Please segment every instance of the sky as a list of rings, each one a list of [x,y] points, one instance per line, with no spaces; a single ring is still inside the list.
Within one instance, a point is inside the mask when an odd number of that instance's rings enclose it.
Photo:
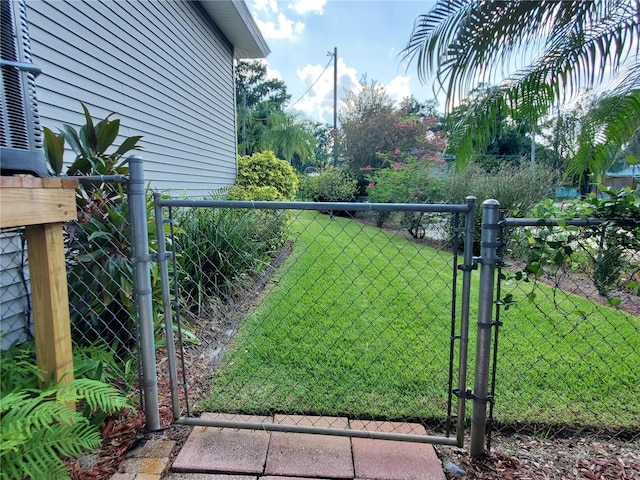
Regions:
[[[245,0],[271,51],[266,60],[269,77],[283,80],[291,97],[290,108],[302,117],[333,124],[333,101],[334,79],[332,55],[335,47],[338,52],[338,107],[346,92],[357,88],[363,76],[385,86],[387,92],[394,100],[399,101],[412,94],[420,101],[435,98],[431,86],[419,83],[416,65],[402,62],[400,53],[408,42],[415,22],[419,15],[427,12],[436,2],[428,1],[404,0]]]

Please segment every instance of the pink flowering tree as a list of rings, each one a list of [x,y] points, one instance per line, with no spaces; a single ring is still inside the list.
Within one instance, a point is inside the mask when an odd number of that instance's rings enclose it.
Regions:
[[[365,166],[375,169],[394,166],[396,162],[405,162],[410,158],[425,159],[442,153],[446,145],[446,140],[442,131],[437,128],[440,124],[440,119],[435,115],[416,115],[411,108],[412,103],[408,100],[397,106],[386,92],[383,86],[372,84],[366,84],[357,92],[349,92],[343,100],[343,107],[340,113],[341,133],[340,143],[342,155],[345,159],[350,172],[357,177],[361,186],[367,186],[364,180]]]

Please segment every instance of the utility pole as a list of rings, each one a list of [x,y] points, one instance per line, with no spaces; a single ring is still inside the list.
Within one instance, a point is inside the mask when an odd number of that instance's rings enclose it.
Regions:
[[[247,113],[246,108],[247,110],[246,103],[246,91],[247,90],[243,89],[242,98],[242,155],[245,156],[246,154],[246,119]]]
[[[531,150],[531,166],[534,167],[536,163],[536,133],[536,129],[535,124],[532,128],[532,132],[531,137],[532,137]]]
[[[531,156],[530,161],[532,168],[535,167],[536,161],[536,132],[537,122],[532,120],[531,123]]]
[[[338,164],[338,144],[337,139],[338,135],[337,124],[337,47],[334,47],[334,52],[333,56],[334,62],[334,105],[333,128],[333,164],[336,168]]]

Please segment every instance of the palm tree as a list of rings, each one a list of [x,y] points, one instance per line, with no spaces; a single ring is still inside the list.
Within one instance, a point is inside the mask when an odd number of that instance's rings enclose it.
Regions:
[[[590,147],[569,167],[577,174],[606,169],[612,153],[631,139],[640,126],[640,0],[578,0],[574,1],[534,0],[493,1],[489,0],[440,0],[430,12],[418,18],[404,53],[409,61],[416,61],[420,80],[435,79],[435,89],[446,92],[449,111],[479,85],[485,83],[497,85],[490,95],[473,104],[452,133],[451,143],[456,146],[458,158],[464,161],[472,154],[473,144],[489,144],[497,122],[505,113],[522,118],[530,118],[533,125],[556,107],[575,101],[586,90],[604,88],[597,114],[592,115]]]
[[[316,147],[316,138],[306,130],[303,125],[297,122],[295,116],[282,113],[269,130],[266,131],[262,137],[261,142],[262,146],[282,155],[291,165],[295,154],[298,155],[302,164],[304,165],[313,158]]]

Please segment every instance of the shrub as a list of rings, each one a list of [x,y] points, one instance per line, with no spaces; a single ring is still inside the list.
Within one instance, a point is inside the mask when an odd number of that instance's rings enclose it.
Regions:
[[[541,165],[532,166],[528,164],[504,164],[489,173],[477,164],[470,164],[466,168],[455,171],[445,182],[446,200],[451,203],[465,203],[466,196],[475,196],[480,213],[483,200],[496,198],[500,203],[500,209],[508,216],[522,216],[527,214],[536,203],[543,199],[553,195],[562,182],[561,176],[555,171]]]
[[[234,185],[226,192],[226,200],[250,201],[252,200],[261,201],[276,201],[281,199],[281,194],[274,186],[249,186],[245,187]]]
[[[348,202],[353,201],[357,193],[357,182],[348,173],[337,167],[327,166],[315,174],[306,177],[304,184],[305,195],[314,201],[325,202]]]
[[[100,411],[113,412],[129,407],[127,400],[111,387],[101,382],[85,379],[78,379],[63,385],[54,386],[42,391],[19,390],[3,395],[0,401],[0,422],[2,434],[0,445],[0,459],[3,479],[24,478],[71,479],[62,457],[77,457],[98,447],[101,441],[97,426],[90,418],[75,410],[75,402],[83,401],[91,412]]]
[[[259,153],[256,153],[250,156],[241,156],[238,160],[238,173],[236,181],[236,186],[244,188],[267,187],[272,187],[276,189],[279,194],[278,200],[293,200],[298,190],[298,179],[294,169],[286,161],[278,159],[271,150]]]
[[[466,168],[458,170],[451,175],[445,182],[446,202],[451,203],[464,203],[467,196],[476,196],[476,206],[474,235],[475,253],[479,253],[479,244],[481,233],[480,227],[482,220],[482,203],[488,199],[497,199],[500,203],[500,210],[507,217],[521,217],[527,215],[538,201],[553,195],[562,182],[562,177],[555,171],[541,165],[532,166],[527,164],[504,164],[489,173],[477,164],[469,164]]]
[[[550,199],[540,203],[533,210],[534,217],[543,219],[552,218],[568,219],[579,218],[604,218],[604,223],[579,228],[568,226],[562,222],[556,227],[549,226],[523,229],[522,233],[527,241],[521,243],[525,246],[514,253],[526,260],[526,266],[519,278],[535,277],[543,273],[545,268],[555,271],[560,268],[568,267],[590,273],[592,280],[600,295],[608,297],[611,304],[615,306],[620,302],[619,297],[611,296],[618,291],[626,291],[640,295],[640,266],[638,256],[640,249],[640,196],[636,194],[628,187],[620,190],[600,185],[600,195],[592,193],[583,199],[576,199],[557,207]]]
[[[365,167],[365,178],[368,183],[367,191],[370,201],[377,203],[434,203],[442,200],[444,196],[442,174],[435,169],[435,163],[431,160],[418,160],[414,158],[408,158],[402,162],[396,162],[390,167],[372,170]]]
[[[434,168],[435,164],[433,160],[420,160],[410,157],[401,162],[394,162],[392,166],[373,170],[368,167],[364,168],[366,181],[368,182],[367,191],[370,202],[379,203],[433,203],[442,201],[444,194],[441,173]],[[424,232],[421,226],[424,215],[420,213],[404,213],[403,218],[403,225],[414,237],[421,236],[419,232]],[[379,227],[383,226],[389,216],[389,212],[376,212],[376,223]],[[387,155],[378,154],[386,159]]]
[[[0,352],[0,437],[0,463],[2,467],[0,478],[5,479],[24,478],[71,479],[62,457],[77,457],[96,448],[102,442],[98,430],[107,415],[125,408],[130,408],[125,397],[113,388],[100,381],[83,378],[61,385],[55,385],[41,390],[38,385],[45,380],[35,364],[35,350],[33,342],[25,342]],[[88,369],[85,373],[97,374],[95,369]],[[76,403],[84,408],[76,411]]]

